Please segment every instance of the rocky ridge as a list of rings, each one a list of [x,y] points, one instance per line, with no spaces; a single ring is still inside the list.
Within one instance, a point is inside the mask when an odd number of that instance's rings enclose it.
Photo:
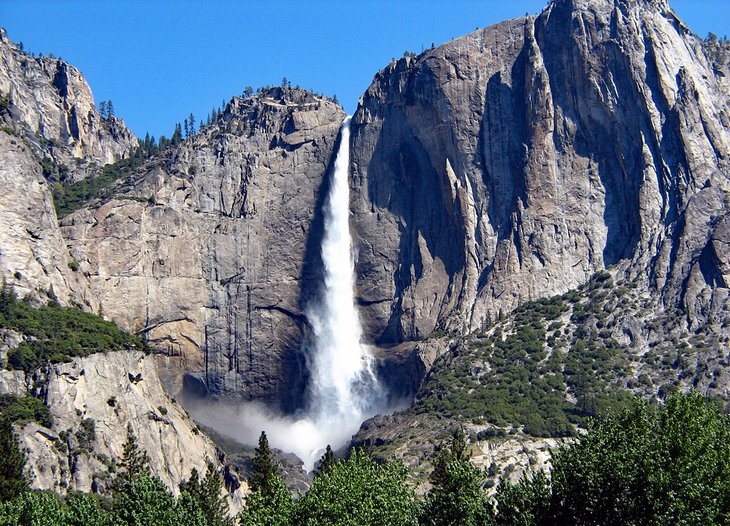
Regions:
[[[112,116],[104,120],[95,105],[91,90],[81,73],[68,63],[53,57],[35,57],[21,50],[9,40],[5,31],[0,28],[0,94],[6,102],[0,115],[3,119],[3,124],[22,136],[32,147],[38,157],[45,160],[46,170],[68,180],[77,180],[93,173],[96,168],[119,160],[130,154],[138,146],[138,140],[131,131],[127,129],[122,120]]]
[[[31,487],[65,493],[71,490],[101,493],[106,491],[120,459],[128,431],[132,432],[140,448],[148,454],[150,469],[176,493],[180,483],[188,479],[193,468],[204,474],[207,460],[220,465],[218,452],[212,442],[200,431],[181,406],[165,392],[160,382],[154,357],[137,351],[102,353],[76,359],[70,363],[51,366],[28,377],[21,371],[0,371],[0,384],[4,391],[22,396],[29,395],[42,396],[54,417],[53,428],[46,428],[36,423],[21,425],[17,431],[28,458],[26,467]],[[240,495],[234,494],[235,500],[240,506]]]

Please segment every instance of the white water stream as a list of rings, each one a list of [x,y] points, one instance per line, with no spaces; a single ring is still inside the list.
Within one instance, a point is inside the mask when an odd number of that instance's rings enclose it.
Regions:
[[[296,423],[293,432],[311,435],[309,454],[299,453],[309,470],[328,443],[334,448],[344,445],[358,429],[362,421],[377,413],[382,406],[382,390],[372,370],[372,357],[361,341],[362,331],[354,300],[354,266],[349,225],[349,157],[350,117],[342,125],[339,149],[336,158],[334,171],[324,211],[324,235],[321,252],[324,269],[324,281],[319,300],[308,308],[306,314],[313,330],[313,337],[309,351],[310,361],[309,365],[310,375],[307,416],[304,420]]]
[[[385,395],[373,371],[373,359],[368,349],[361,341],[362,331],[354,300],[354,266],[349,225],[349,171],[350,121],[349,116],[342,125],[340,143],[327,199],[324,208],[324,233],[321,250],[324,273],[322,286],[317,299],[306,310],[306,316],[312,328],[312,338],[307,343],[308,368],[310,374],[305,411],[294,418],[271,414],[266,408],[253,404],[246,404],[236,407],[219,407],[214,411],[195,411],[196,419],[226,434],[248,443],[255,443],[261,429],[265,430],[272,446],[296,454],[304,463],[305,469],[311,470],[329,443],[335,450],[346,445],[365,419],[385,410]]]

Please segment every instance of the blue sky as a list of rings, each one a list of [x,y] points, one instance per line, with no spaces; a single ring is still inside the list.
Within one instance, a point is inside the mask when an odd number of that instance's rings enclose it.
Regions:
[[[248,86],[279,85],[284,76],[294,84],[338,98],[348,112],[354,111],[358,99],[378,70],[407,50],[417,52],[501,20],[541,11],[547,0],[286,0],[274,1],[98,0],[0,0],[0,24],[14,41],[22,41],[27,50],[60,56],[81,70],[89,82],[97,101],[111,99],[117,113],[136,134],[170,135],[176,122],[181,122],[191,112],[199,118]],[[671,0],[672,8],[701,37],[712,31],[721,36],[730,33],[730,0]]]

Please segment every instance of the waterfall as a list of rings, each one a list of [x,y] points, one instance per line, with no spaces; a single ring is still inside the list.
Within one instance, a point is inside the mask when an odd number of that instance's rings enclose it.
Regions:
[[[367,347],[361,341],[362,330],[354,300],[354,267],[349,226],[349,173],[350,119],[346,118],[341,129],[340,143],[324,209],[324,232],[321,250],[323,266],[323,279],[317,298],[304,310],[313,332],[305,345],[307,353],[309,380],[305,410],[293,417],[276,414],[270,409],[254,403],[245,403],[234,407],[224,404],[216,405],[214,411],[209,404],[202,404],[193,410],[196,420],[248,444],[255,444],[261,430],[265,430],[273,447],[296,454],[304,463],[305,469],[311,470],[328,444],[337,449],[347,444],[364,420],[386,409],[386,396],[373,371],[373,359]]]
[[[308,308],[306,314],[313,331],[313,336],[309,351],[310,359],[309,367],[310,371],[308,418],[323,434],[324,443],[318,444],[310,457],[330,443],[333,447],[344,445],[358,429],[362,421],[375,414],[382,405],[382,391],[372,369],[372,357],[368,349],[361,341],[362,331],[354,300],[354,264],[349,224],[349,175],[350,117],[342,125],[339,149],[337,153],[333,175],[324,211],[324,232],[321,253],[324,270],[324,279],[319,300]]]

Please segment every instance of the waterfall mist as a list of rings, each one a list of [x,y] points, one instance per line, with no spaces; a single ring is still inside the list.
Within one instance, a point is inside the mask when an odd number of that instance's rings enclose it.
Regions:
[[[244,443],[255,444],[261,430],[265,430],[272,446],[295,454],[303,460],[305,469],[311,470],[328,444],[336,449],[346,444],[364,420],[386,409],[386,396],[373,371],[373,359],[367,347],[361,341],[362,331],[354,300],[354,264],[349,226],[349,172],[350,120],[349,116],[342,125],[340,143],[329,191],[324,208],[324,233],[321,250],[323,269],[323,282],[317,298],[306,309],[306,315],[312,330],[311,337],[304,343],[309,373],[306,407],[303,412],[292,417],[279,415],[260,405],[251,403],[235,406],[218,402],[213,409],[209,404],[192,404],[188,407],[198,421]]]

